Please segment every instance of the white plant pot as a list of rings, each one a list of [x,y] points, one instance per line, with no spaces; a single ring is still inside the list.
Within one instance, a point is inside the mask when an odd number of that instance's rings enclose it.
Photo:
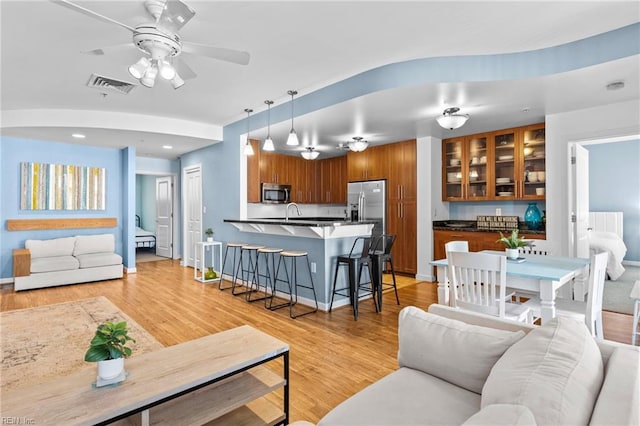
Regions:
[[[213,242],[213,237],[207,237],[207,242]]]
[[[101,379],[108,380],[118,377],[122,373],[124,369],[124,358],[118,358],[116,359],[106,360],[102,361],[98,361],[98,375]]]
[[[506,250],[506,254],[507,258],[512,259],[517,259],[519,255],[519,252],[517,248],[515,249],[507,248]]]

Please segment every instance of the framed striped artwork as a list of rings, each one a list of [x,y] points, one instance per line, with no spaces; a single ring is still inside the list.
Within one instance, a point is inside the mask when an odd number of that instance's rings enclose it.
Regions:
[[[21,191],[20,210],[105,210],[105,192],[106,172],[105,168],[26,162],[21,162]]]

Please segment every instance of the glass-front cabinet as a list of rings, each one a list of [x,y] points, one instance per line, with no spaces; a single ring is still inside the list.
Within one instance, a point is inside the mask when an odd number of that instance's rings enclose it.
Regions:
[[[545,162],[545,124],[541,123],[533,125],[501,130],[483,134],[477,134],[443,140],[442,177],[443,201],[523,200],[545,200],[546,169]]]
[[[523,167],[522,171],[523,177],[522,198],[531,199],[545,199],[546,186],[545,129],[544,124],[525,127],[523,131],[523,140],[521,157],[523,160]]]

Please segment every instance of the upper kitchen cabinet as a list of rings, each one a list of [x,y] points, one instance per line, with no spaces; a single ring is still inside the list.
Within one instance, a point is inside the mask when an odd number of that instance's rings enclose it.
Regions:
[[[400,142],[387,145],[388,147],[386,164],[388,168],[386,176],[388,180],[387,191],[389,200],[399,200],[412,201],[416,200],[417,191],[416,162],[416,140],[407,140],[409,141]]]
[[[361,152],[355,152],[349,151],[347,154],[347,176],[349,182],[356,181],[361,181],[382,179],[386,177],[387,161],[387,155],[388,145],[382,145],[380,146],[370,147]]]
[[[289,181],[288,170],[289,160],[290,156],[283,155],[265,152],[262,151],[260,161],[260,180],[262,183],[291,184]]]
[[[533,125],[443,140],[442,159],[443,201],[521,200],[536,199],[544,199],[545,175],[545,154],[544,123]]]
[[[321,160],[317,162],[319,165],[319,188],[316,203],[337,204],[347,204],[347,156],[341,156]]]
[[[523,142],[521,148],[521,156],[523,163],[522,173],[523,179],[522,198],[529,199],[545,199],[546,165],[546,159],[545,154],[546,150],[545,137],[545,128],[544,123],[535,125],[528,126],[523,129]]]
[[[318,173],[319,165],[317,161],[312,161],[304,159],[300,157],[290,157],[290,161],[289,174],[292,187],[292,201],[299,203],[318,203],[318,191],[316,190],[318,182]]]
[[[489,166],[492,158],[490,146],[490,138],[487,133],[463,137],[443,140],[443,163],[442,167],[443,173],[442,177],[443,185],[443,200],[448,201],[475,200],[488,200],[492,195],[491,188],[488,183],[492,180],[492,170]]]
[[[260,164],[261,152],[259,148],[260,143],[256,140],[250,140],[254,153],[252,156],[247,156],[247,201],[250,203],[257,203],[261,201],[260,184]]]

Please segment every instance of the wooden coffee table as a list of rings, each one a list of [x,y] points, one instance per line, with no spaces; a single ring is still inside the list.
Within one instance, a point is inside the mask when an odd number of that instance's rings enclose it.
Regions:
[[[129,377],[118,385],[96,388],[91,385],[96,379],[96,369],[88,369],[48,382],[2,393],[2,417],[19,419],[25,424],[53,424],[57,425],[104,424],[116,421],[120,424],[165,424],[169,425],[206,424],[287,424],[289,419],[289,345],[249,326],[242,326],[237,328],[127,359],[124,365]],[[262,365],[276,360],[282,357],[283,375],[268,367],[282,368],[277,365]],[[270,395],[280,389],[283,395]]]

